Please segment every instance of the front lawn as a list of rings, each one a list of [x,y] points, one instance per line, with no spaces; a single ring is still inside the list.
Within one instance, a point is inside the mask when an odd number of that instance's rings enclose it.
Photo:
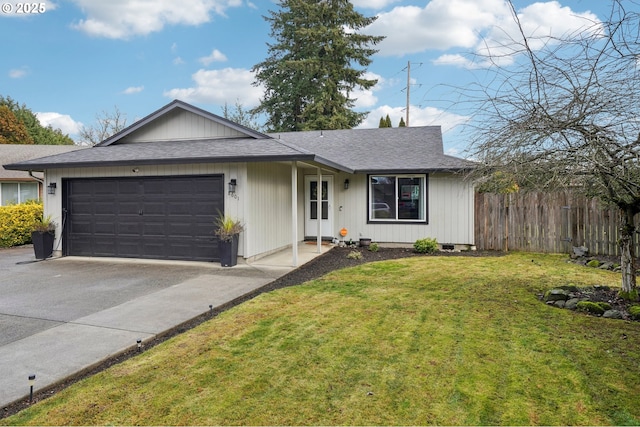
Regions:
[[[640,322],[604,319],[546,306],[537,299],[537,294],[560,284],[619,286],[619,274],[567,264],[563,255],[512,254],[502,257],[422,257],[373,263],[335,272],[306,284],[262,295],[140,355],[81,382],[0,423],[11,425],[427,425],[616,425],[640,423]]]

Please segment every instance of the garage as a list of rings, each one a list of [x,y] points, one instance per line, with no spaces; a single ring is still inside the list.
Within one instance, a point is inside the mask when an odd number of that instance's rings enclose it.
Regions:
[[[224,213],[224,177],[220,175],[199,176],[124,177],[104,178],[77,178],[63,179],[63,254],[74,256],[114,257],[200,261],[219,261],[218,242],[213,233],[213,223],[219,211]]]

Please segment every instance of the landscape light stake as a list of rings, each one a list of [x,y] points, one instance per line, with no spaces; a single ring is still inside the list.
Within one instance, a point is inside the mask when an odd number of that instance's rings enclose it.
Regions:
[[[213,314],[213,305],[209,305],[210,313],[211,317]]]
[[[138,339],[137,342],[137,351],[140,352],[141,352],[142,343],[141,339]]]
[[[33,392],[36,375],[34,374],[32,374],[28,376],[28,377],[30,389],[30,393],[29,402],[32,403],[33,399]]]

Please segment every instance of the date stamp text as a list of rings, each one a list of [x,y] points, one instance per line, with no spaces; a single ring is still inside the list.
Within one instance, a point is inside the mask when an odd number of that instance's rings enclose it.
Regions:
[[[46,3],[11,3],[5,2],[0,5],[0,11],[4,14],[41,14],[46,12]]]

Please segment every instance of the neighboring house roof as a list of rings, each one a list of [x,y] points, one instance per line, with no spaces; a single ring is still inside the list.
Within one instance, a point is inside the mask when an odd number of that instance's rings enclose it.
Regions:
[[[387,128],[323,131],[293,132],[267,135],[250,129],[180,101],[174,101],[92,148],[40,159],[20,161],[5,165],[8,170],[37,170],[99,166],[120,166],[154,164],[176,164],[275,161],[312,161],[331,168],[348,172],[384,172],[454,170],[470,169],[473,163],[444,154],[440,126],[402,128]],[[221,137],[188,139],[172,138],[143,142],[137,138],[162,118],[185,111],[233,130],[234,137]]]
[[[15,144],[0,144],[0,180],[4,181],[11,180],[34,180],[26,170],[11,170],[4,168],[3,164],[22,163],[34,159],[41,159],[44,157],[65,153],[81,149],[83,147],[72,145],[37,145]]]

